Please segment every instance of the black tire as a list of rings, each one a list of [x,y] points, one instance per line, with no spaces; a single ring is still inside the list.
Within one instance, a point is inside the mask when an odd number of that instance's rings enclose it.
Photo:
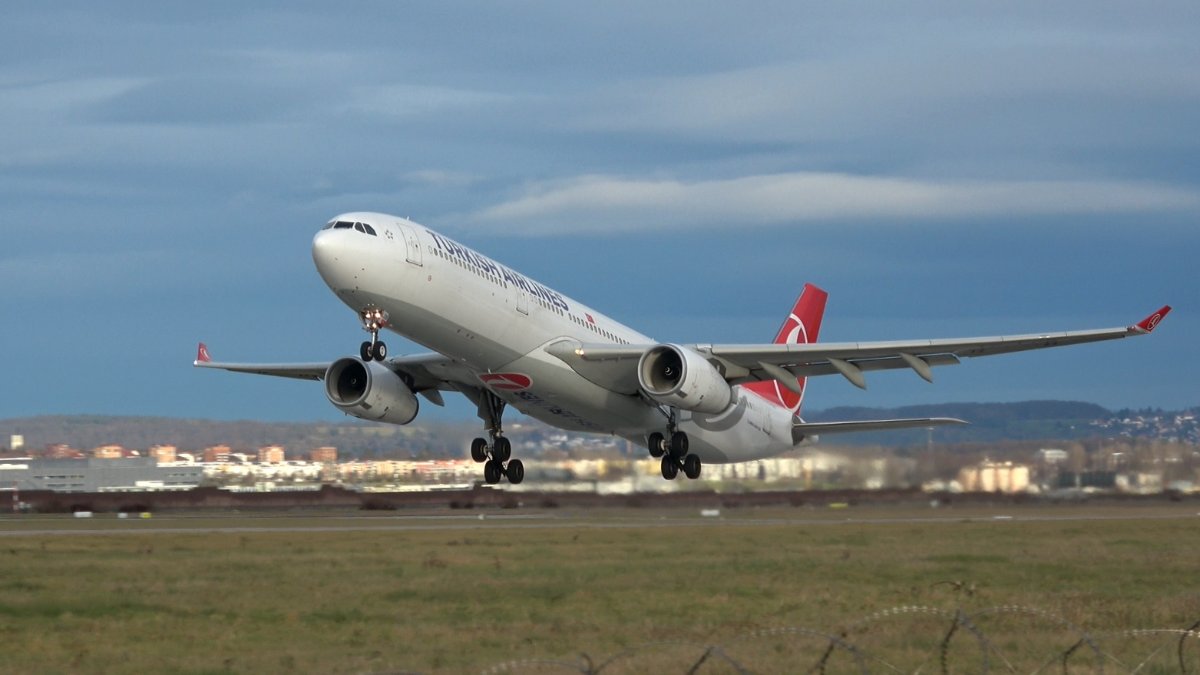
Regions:
[[[679,470],[678,464],[675,458],[669,455],[662,457],[661,464],[661,473],[664,479],[669,480],[673,480],[677,477]]]
[[[475,438],[471,443],[470,449],[472,459],[477,463],[482,463],[487,461],[487,443],[485,439],[481,438]]]
[[[500,462],[492,460],[484,464],[484,478],[486,483],[490,485],[496,484],[499,482],[503,472],[503,468]]]
[[[670,454],[677,459],[683,459],[688,453],[689,442],[686,433],[680,431],[676,431],[671,435],[670,442]]]
[[[509,482],[514,485],[519,484],[523,481],[524,473],[523,463],[518,459],[514,459],[509,461],[505,470]]]
[[[652,432],[648,438],[647,445],[650,456],[657,459],[663,456],[664,452],[664,435],[658,432]]]
[[[702,464],[700,459],[697,455],[689,454],[684,458],[683,465],[683,471],[687,478],[693,480],[698,478],[701,474],[702,468]]]
[[[493,458],[503,463],[509,460],[511,456],[511,442],[505,437],[496,437],[493,446]]]
[[[386,343],[379,341],[372,346],[371,352],[374,360],[382,362],[386,359],[388,353]]]
[[[372,352],[372,347],[370,341],[364,341],[360,347],[360,356],[363,361],[370,361],[373,359]]]

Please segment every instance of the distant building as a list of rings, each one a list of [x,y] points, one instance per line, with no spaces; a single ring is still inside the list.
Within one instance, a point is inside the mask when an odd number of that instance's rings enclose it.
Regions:
[[[1049,464],[1057,464],[1063,462],[1067,459],[1068,454],[1065,450],[1052,448],[1045,448],[1039,450],[1037,454],[1039,460],[1044,463]]]
[[[1024,492],[1029,489],[1030,481],[1030,471],[1028,466],[1006,462],[992,462],[987,460],[976,465],[965,467],[960,471],[959,480],[963,490],[969,492],[990,492],[1011,493]]]
[[[44,457],[48,459],[58,459],[81,458],[84,456],[82,452],[73,448],[66,444],[53,444],[45,446]]]
[[[1143,472],[1133,472],[1126,474],[1117,474],[1115,478],[1115,486],[1118,490],[1140,494],[1148,494],[1159,493],[1163,491],[1163,473]]]
[[[15,453],[19,452],[23,449],[25,442],[24,436],[20,434],[12,434],[10,437],[10,442],[9,449]]]
[[[310,452],[310,461],[323,464],[333,464],[337,462],[337,447],[325,446],[316,449]]]
[[[165,463],[172,463],[177,461],[177,450],[176,446],[170,445],[155,445],[148,450],[148,455],[160,464]]]
[[[1114,489],[1117,484],[1117,477],[1116,472],[1096,470],[1097,471],[1063,472],[1058,475],[1057,488],[1068,489],[1074,488],[1079,489]]]
[[[0,473],[5,477],[5,487],[12,486],[19,490],[46,490],[83,493],[121,491],[185,490],[197,487],[202,477],[202,468],[195,466],[158,466],[151,456],[119,459],[50,459],[0,460]]]
[[[119,445],[105,445],[93,448],[91,455],[97,459],[118,459],[125,456],[125,448]]]
[[[264,464],[279,464],[285,462],[285,452],[283,446],[273,445],[259,448],[257,458],[258,462]]]
[[[203,461],[207,463],[219,463],[228,462],[230,456],[231,448],[226,445],[219,445],[205,448],[202,453]]]

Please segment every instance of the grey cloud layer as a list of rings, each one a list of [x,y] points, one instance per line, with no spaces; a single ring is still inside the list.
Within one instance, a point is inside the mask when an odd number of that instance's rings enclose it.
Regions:
[[[657,228],[713,228],[732,223],[775,225],[798,222],[895,219],[938,220],[1006,216],[1194,211],[1200,206],[1200,192],[1166,186],[1140,183],[1065,181],[967,181],[947,182],[808,172],[689,182],[596,176],[530,187],[527,195],[483,210],[473,217],[477,222],[502,224],[504,231],[537,234],[557,231],[588,232],[634,231]]]
[[[166,354],[202,328],[213,343],[292,346],[300,359],[337,353],[358,328],[316,278],[306,257],[311,232],[335,212],[365,209],[399,213],[431,224],[600,307],[625,308],[623,318],[655,335],[675,329],[661,317],[666,296],[676,318],[703,328],[716,310],[774,317],[771,293],[809,278],[836,286],[840,306],[909,315],[905,299],[951,288],[960,295],[925,304],[940,317],[943,307],[972,307],[1002,286],[1027,284],[977,312],[1022,315],[1027,307],[999,304],[1052,289],[1088,301],[1095,288],[1122,276],[1093,261],[1117,259],[1130,249],[1157,262],[1121,292],[1163,295],[1191,280],[1200,184],[1200,2],[1038,2],[760,2],[699,5],[693,2],[353,3],[99,3],[68,1],[7,6],[0,30],[0,276],[0,314],[16,326],[39,326],[46,308],[73,301],[72,319],[115,335],[138,334],[153,307],[155,326],[187,333],[156,344]],[[144,392],[184,391],[246,409],[267,404],[230,395],[241,386],[163,368],[148,368],[165,379],[130,387]],[[43,372],[13,372],[10,377],[75,379],[69,363],[39,360]],[[1017,230],[1037,231],[1039,264],[1016,276],[1008,266],[1031,256]],[[664,251],[675,259],[708,262],[681,274],[661,275]],[[281,395],[279,416],[326,414],[319,393],[302,413]],[[55,402],[5,399],[0,409],[46,412]],[[42,346],[19,342],[0,333],[0,353],[39,353]],[[114,360],[144,358],[132,337],[112,347]],[[331,336],[315,353],[291,331]],[[890,226],[896,220],[930,227],[916,235]],[[927,256],[927,236],[939,236],[940,256]],[[164,406],[160,394],[128,405]]]

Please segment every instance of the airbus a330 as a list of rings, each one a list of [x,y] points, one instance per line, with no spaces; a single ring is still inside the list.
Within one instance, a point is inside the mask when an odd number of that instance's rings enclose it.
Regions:
[[[663,478],[699,478],[704,464],[748,461],[782,454],[817,434],[961,424],[953,418],[917,418],[808,423],[799,416],[808,377],[837,375],[864,389],[866,372],[905,368],[932,383],[932,368],[959,363],[961,359],[1149,334],[1170,310],[1169,305],[1128,327],[1009,336],[877,342],[817,343],[828,294],[807,283],[770,344],[664,344],[412,220],[376,213],[348,213],[332,219],[314,237],[311,254],[319,274],[339,299],[356,312],[369,336],[356,354],[327,362],[262,364],[213,362],[202,342],[194,366],[321,381],[329,401],[342,412],[366,420],[404,425],[417,418],[420,398],[443,406],[443,392],[458,392],[474,403],[487,433],[470,444],[471,457],[483,466],[486,483],[522,482],[524,469],[503,432],[502,417],[507,406],[562,429],[617,435],[642,445],[660,462]],[[432,350],[417,355],[390,356],[380,334],[388,329]]]

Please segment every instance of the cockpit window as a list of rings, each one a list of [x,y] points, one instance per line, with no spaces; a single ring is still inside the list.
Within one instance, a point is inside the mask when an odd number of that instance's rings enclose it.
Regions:
[[[375,229],[370,225],[365,223],[348,221],[330,221],[321,229],[353,229],[359,232],[373,236],[377,236]]]

